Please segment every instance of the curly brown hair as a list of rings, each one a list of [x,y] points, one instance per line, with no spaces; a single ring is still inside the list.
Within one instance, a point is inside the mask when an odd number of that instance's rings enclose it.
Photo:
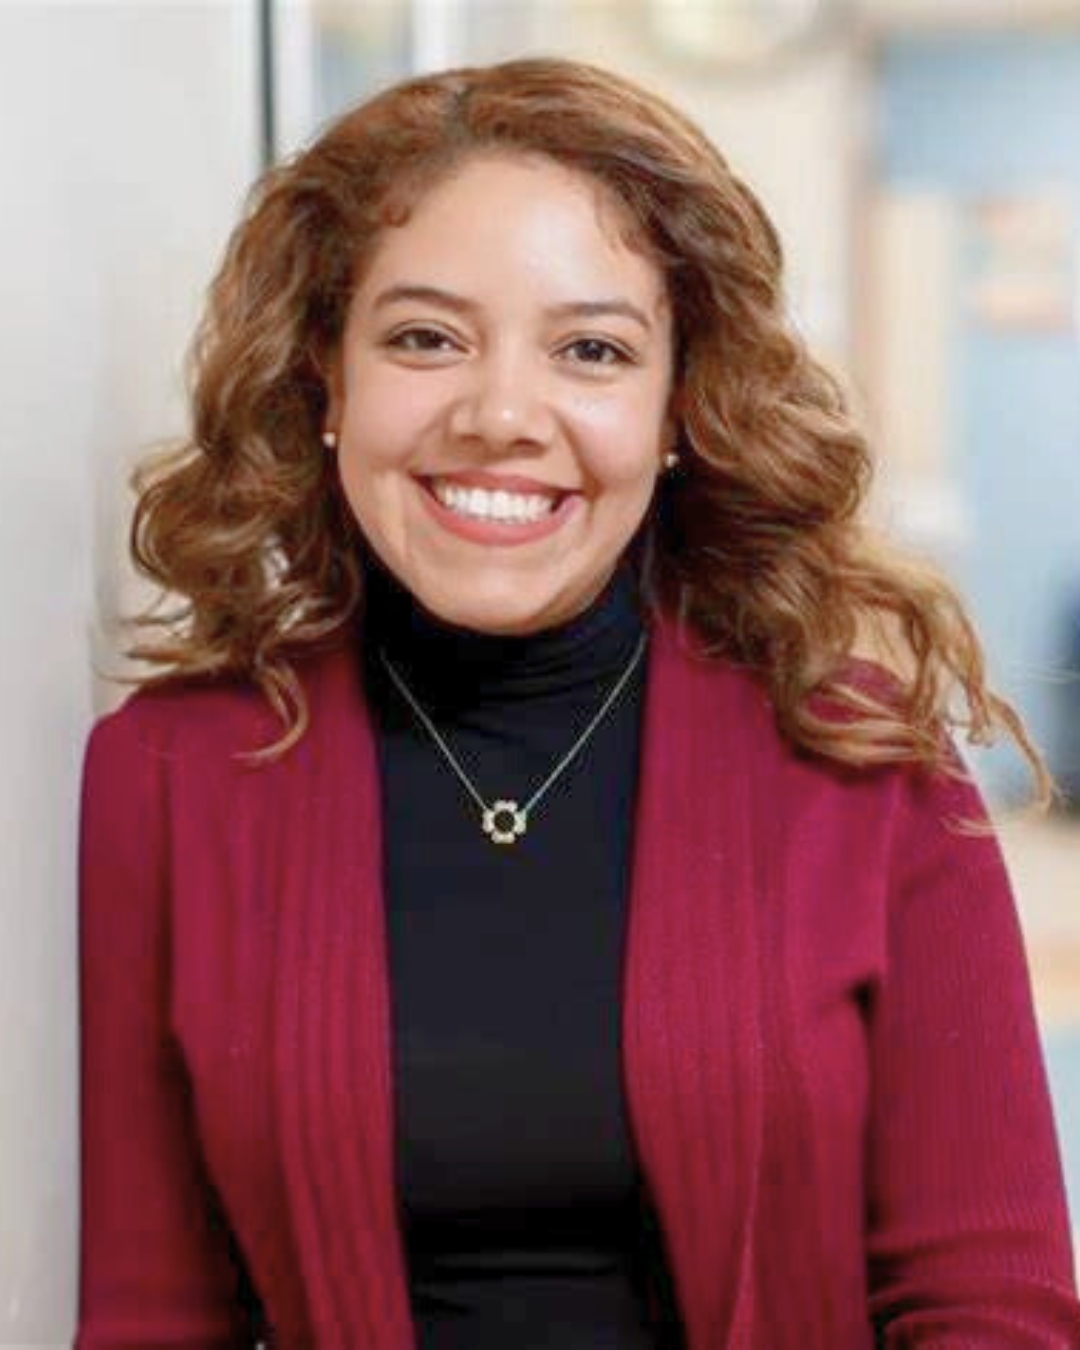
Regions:
[[[169,615],[150,610],[132,622],[159,628],[155,639],[129,647],[128,656],[166,668],[132,680],[146,687],[177,677],[237,675],[257,682],[285,724],[284,736],[260,754],[282,754],[305,730],[308,710],[293,659],[339,634],[363,599],[364,581],[357,527],[320,439],[328,397],[323,371],[342,334],[348,302],[383,231],[404,221],[421,193],[476,152],[538,153],[592,176],[622,202],[631,245],[646,250],[664,273],[674,311],[682,468],[662,479],[646,520],[642,575],[647,602],[675,613],[703,639],[703,651],[753,669],[766,682],[780,729],[797,747],[856,767],[903,760],[962,773],[946,727],[964,726],[972,743],[990,743],[1004,727],[1033,769],[1039,808],[1052,802],[1056,786],[1014,707],[988,688],[980,642],[956,592],[929,564],[905,556],[860,518],[873,462],[840,380],[812,356],[784,313],[782,245],[764,208],[699,128],[664,99],[601,67],[559,58],[530,58],[424,74],[391,86],[330,123],[310,146],[258,179],[226,250],[188,356],[192,425],[190,438],[136,467],[131,547],[138,571],[189,603]],[[859,645],[889,681],[865,680]],[[963,715],[948,704],[957,686],[965,697]]]

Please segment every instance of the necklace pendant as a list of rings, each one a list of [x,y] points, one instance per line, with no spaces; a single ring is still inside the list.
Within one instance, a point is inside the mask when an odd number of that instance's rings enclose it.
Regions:
[[[527,830],[527,813],[514,800],[498,800],[483,811],[483,829],[495,844],[511,844]],[[505,822],[505,817],[509,817],[509,827]],[[503,821],[499,822],[499,817],[503,817]]]

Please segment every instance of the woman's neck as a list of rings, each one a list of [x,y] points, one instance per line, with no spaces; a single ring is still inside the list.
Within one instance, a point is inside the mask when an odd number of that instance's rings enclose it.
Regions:
[[[380,646],[418,697],[445,707],[544,698],[559,692],[608,685],[623,669],[644,629],[637,577],[633,564],[624,556],[600,593],[576,616],[533,633],[518,635],[491,634],[453,624],[428,611],[380,561],[365,559],[361,630],[364,647]]]

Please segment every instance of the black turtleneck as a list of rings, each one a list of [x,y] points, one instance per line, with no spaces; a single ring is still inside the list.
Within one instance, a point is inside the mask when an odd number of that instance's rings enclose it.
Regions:
[[[482,831],[479,809],[376,655],[381,646],[484,800],[529,800],[584,730],[630,662],[645,628],[634,571],[625,559],[599,597],[574,619],[526,636],[495,636],[445,623],[428,612],[378,563],[369,563],[361,643],[374,718],[383,796],[385,876],[393,1016],[398,1191],[420,1350],[523,1350],[558,1345],[560,1350],[651,1350],[680,1344],[655,1216],[641,1181],[624,1106],[619,1051],[621,966],[646,653],[580,752],[536,804],[524,835],[511,844],[496,845]]]

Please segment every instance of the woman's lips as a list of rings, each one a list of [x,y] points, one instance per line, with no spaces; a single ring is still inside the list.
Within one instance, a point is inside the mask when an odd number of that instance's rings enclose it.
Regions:
[[[435,495],[429,479],[416,479],[425,508],[437,523],[460,538],[480,544],[504,546],[520,545],[543,539],[556,533],[577,510],[581,494],[569,493],[562,497],[550,513],[536,521],[521,523],[486,520],[461,514],[444,505]]]
[[[441,480],[468,488],[477,487],[490,491],[504,490],[511,493],[526,494],[537,494],[560,499],[572,489],[515,474],[498,473],[480,469],[450,470],[423,475],[424,481],[431,482]]]

